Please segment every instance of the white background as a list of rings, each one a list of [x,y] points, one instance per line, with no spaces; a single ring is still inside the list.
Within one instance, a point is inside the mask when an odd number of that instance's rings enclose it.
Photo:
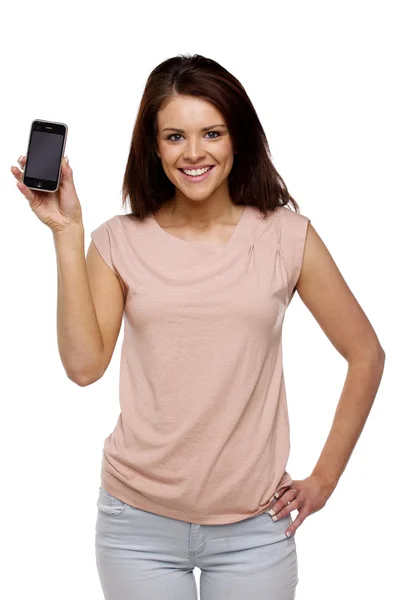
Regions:
[[[1,312],[1,535],[3,552],[0,596],[9,600],[25,598],[95,600],[103,599],[95,564],[94,535],[103,442],[115,426],[119,412],[118,383],[122,331],[111,363],[103,378],[91,386],[79,387],[67,378],[59,357],[56,334],[57,274],[52,232],[34,216],[9,169],[26,150],[30,124],[34,118],[65,122],[70,129],[66,147],[82,207],[87,250],[92,230],[115,214],[121,214],[121,186],[133,126],[146,79],[153,68],[167,58],[183,53],[200,54],[218,61],[241,81],[254,105],[267,135],[274,163],[300,207],[321,236],[373,326],[386,353],[385,372],[371,414],[343,476],[324,509],[308,517],[295,533],[299,566],[298,600],[393,598],[397,593],[397,537],[398,457],[397,357],[398,197],[398,20],[394,18],[395,2],[304,2],[132,3],[115,1],[111,3],[24,1],[1,8],[2,113],[0,150],[2,219],[1,234],[2,277]],[[284,327],[284,364],[291,429],[291,454],[287,469],[295,480],[309,476],[326,440],[348,367],[296,294],[287,312]]]

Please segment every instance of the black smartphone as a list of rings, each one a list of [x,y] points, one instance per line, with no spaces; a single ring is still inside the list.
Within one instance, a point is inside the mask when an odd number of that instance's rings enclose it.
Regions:
[[[23,183],[29,188],[36,191],[50,192],[54,192],[58,190],[61,171],[61,162],[64,155],[68,129],[67,124],[36,119],[32,122],[26,156],[26,162],[23,174]]]

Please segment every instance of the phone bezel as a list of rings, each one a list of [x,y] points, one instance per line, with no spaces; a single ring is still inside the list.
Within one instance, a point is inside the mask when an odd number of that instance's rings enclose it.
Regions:
[[[68,126],[64,123],[39,119],[35,119],[31,122],[29,138],[27,146],[26,157],[27,159],[24,168],[23,182],[30,190],[53,193],[59,189],[61,174],[61,164],[65,149],[68,131]],[[35,124],[38,123],[42,126],[47,126],[52,128],[54,133],[63,135],[63,143],[59,159],[57,179],[55,180],[50,180],[28,177],[26,175],[26,170],[28,165],[30,149],[33,131],[35,131]]]

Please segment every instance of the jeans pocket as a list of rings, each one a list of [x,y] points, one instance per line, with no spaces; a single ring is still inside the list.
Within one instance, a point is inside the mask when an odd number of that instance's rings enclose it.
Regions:
[[[118,499],[105,490],[100,486],[99,491],[99,495],[98,499],[97,504],[98,511],[102,514],[106,516],[115,517],[121,515],[126,509],[128,505],[122,501]]]

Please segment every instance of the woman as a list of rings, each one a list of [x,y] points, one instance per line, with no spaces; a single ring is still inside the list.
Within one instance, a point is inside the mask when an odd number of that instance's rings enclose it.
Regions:
[[[85,263],[82,215],[70,165],[62,165],[62,184],[57,194],[34,193],[21,183],[22,171],[13,167],[18,186],[38,218],[53,230],[58,266],[58,340],[61,359],[69,378],[82,386],[100,380],[110,362],[124,316],[124,331],[120,375],[120,414],[114,431],[105,439],[96,529],[96,558],[101,583],[106,600],[150,599],[187,600],[197,598],[193,567],[201,568],[201,599],[292,600],[299,579],[294,533],[308,516],[323,508],[338,483],[374,400],[383,373],[384,353],[374,331],[307,216],[302,215],[272,163],[266,137],[251,101],[239,81],[215,61],[199,56],[178,56],[162,62],[149,76],[139,108],[124,179],[123,199],[130,212],[114,216],[94,230]],[[348,360],[348,374],[329,438],[310,477],[294,481],[285,469],[289,454],[289,427],[282,362],[282,328],[285,312],[296,290],[336,349]],[[291,510],[299,511],[293,522]]]

